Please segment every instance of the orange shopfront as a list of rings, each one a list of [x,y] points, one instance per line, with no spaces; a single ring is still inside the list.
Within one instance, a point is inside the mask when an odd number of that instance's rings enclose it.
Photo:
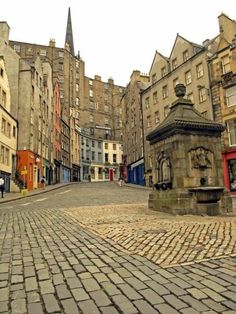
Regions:
[[[31,190],[36,189],[41,187],[41,182],[40,182],[43,175],[42,172],[42,162],[41,158],[31,151],[29,150],[20,150],[18,151],[17,152],[17,169],[20,177],[23,182],[26,189]]]

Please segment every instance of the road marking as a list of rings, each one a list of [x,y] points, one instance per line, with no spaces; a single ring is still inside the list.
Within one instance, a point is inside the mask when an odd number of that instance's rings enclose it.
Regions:
[[[64,194],[70,192],[72,190],[67,190],[62,192],[56,193],[59,194]]]
[[[40,202],[45,200],[49,198],[41,198],[43,199],[38,199],[34,201],[36,202]]]
[[[20,204],[20,206],[26,206],[32,203],[33,202],[29,202],[29,203]]]

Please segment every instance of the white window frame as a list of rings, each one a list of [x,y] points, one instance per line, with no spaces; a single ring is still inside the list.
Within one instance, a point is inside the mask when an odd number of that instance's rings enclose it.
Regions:
[[[229,55],[226,55],[221,58],[222,69],[222,73],[225,74],[231,71],[230,64],[230,62]]]
[[[233,87],[228,88],[225,93],[226,97],[227,106],[230,107],[235,106],[236,104],[236,86],[231,86]]]
[[[204,73],[203,64],[201,63],[196,66],[197,78],[203,77],[204,75]]]
[[[235,119],[231,119],[231,120],[226,121],[227,130],[229,143],[229,146],[236,146],[236,121]]]
[[[186,85],[188,85],[192,83],[192,75],[190,70],[186,72],[185,75],[185,79]]]

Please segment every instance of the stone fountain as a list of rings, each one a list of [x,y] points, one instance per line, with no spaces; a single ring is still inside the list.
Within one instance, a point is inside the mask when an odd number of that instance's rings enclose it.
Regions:
[[[153,131],[147,135],[147,140],[150,141],[151,149],[151,154],[153,161],[154,188],[149,197],[149,208],[160,211],[176,214],[200,214],[215,215],[227,213],[232,211],[232,200],[230,195],[223,185],[223,177],[221,147],[221,134],[224,129],[223,125],[207,119],[196,110],[192,102],[184,98],[186,89],[183,84],[177,84],[175,88],[176,95],[178,98],[171,106],[169,114],[161,124]]]

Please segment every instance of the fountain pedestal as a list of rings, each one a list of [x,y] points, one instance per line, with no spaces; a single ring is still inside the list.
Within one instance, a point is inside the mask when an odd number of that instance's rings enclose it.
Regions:
[[[172,105],[168,115],[162,123],[146,137],[150,143],[150,149],[153,162],[153,167],[152,171],[153,175],[154,189],[150,194],[149,199],[149,207],[155,210],[178,214],[203,214],[214,215],[221,214],[232,211],[232,200],[228,191],[224,188],[222,164],[221,143],[221,134],[224,129],[223,125],[207,119],[198,112],[194,107],[191,101],[184,99],[185,87],[183,84],[176,84],[176,94],[178,98]]]

